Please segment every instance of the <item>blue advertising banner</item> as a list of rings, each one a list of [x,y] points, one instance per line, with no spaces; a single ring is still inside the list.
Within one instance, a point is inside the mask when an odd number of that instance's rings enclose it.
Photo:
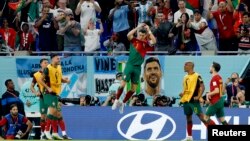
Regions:
[[[85,107],[75,106],[73,107],[63,107],[62,110],[66,124],[67,130],[68,135],[74,139],[91,140],[180,140],[186,138],[186,119],[182,107],[125,107],[125,112],[120,115],[118,110],[115,111],[111,110],[111,107]],[[225,119],[232,125],[246,124],[250,125],[250,113],[248,108],[225,108]],[[194,140],[207,140],[207,129],[203,123],[196,117],[198,116],[193,115],[193,136]],[[210,117],[218,124],[219,124],[218,120],[214,117]],[[74,112],[77,111],[77,114]]]
[[[69,57],[61,57],[61,62],[63,74],[63,77],[67,77],[71,80],[70,84],[63,84],[61,95],[61,97],[66,97],[70,98],[79,97],[79,95],[86,94],[87,92],[87,57],[85,56],[71,56]],[[16,64],[17,68],[18,84],[19,88],[22,88],[22,85],[27,81],[31,81],[30,73],[34,71],[36,71],[40,69],[40,59],[44,58],[44,57],[36,57],[37,58],[32,57],[32,58],[27,57],[25,58],[16,58]],[[48,58],[49,57],[45,57],[46,58]]]

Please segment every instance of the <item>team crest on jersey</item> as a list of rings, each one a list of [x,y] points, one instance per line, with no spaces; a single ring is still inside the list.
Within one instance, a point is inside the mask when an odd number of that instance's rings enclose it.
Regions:
[[[52,105],[55,106],[55,102],[53,102]]]
[[[44,110],[46,109],[42,108],[42,112],[46,111]]]

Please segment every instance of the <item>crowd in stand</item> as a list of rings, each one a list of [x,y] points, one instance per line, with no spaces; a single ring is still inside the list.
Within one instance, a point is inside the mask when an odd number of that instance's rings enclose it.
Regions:
[[[82,51],[87,52],[108,51],[110,55],[117,51],[129,51],[129,43],[127,39],[127,33],[141,23],[148,23],[157,39],[157,43],[155,46],[155,51],[160,52],[164,51],[169,54],[197,52],[205,54],[207,52],[221,54],[230,54],[231,51],[235,52],[244,53],[250,48],[250,20],[248,10],[249,1],[243,0],[238,4],[238,0],[157,0],[109,0],[109,2],[102,0],[7,0],[2,0],[0,7],[0,45],[1,51]]]

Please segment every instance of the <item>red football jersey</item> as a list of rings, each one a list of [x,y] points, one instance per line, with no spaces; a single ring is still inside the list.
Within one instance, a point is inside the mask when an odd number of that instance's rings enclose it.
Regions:
[[[216,89],[214,88],[219,88],[219,93],[216,94],[212,96],[210,100],[211,104],[214,104],[219,101],[222,91],[223,83],[221,76],[217,74],[218,75],[213,76],[210,82],[210,92],[214,91]]]

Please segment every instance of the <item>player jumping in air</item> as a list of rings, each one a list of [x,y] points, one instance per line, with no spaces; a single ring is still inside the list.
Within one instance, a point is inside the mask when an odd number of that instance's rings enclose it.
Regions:
[[[130,45],[130,51],[129,58],[126,64],[123,75],[123,80],[122,80],[119,88],[116,95],[116,99],[113,105],[112,106],[112,110],[115,110],[119,105],[120,107],[120,113],[123,113],[123,109],[125,105],[125,104],[134,93],[135,92],[140,79],[141,70],[141,66],[144,61],[145,56],[147,52],[148,51],[152,51],[155,49],[151,46],[156,43],[156,39],[152,33],[148,25],[144,24],[139,24],[136,28],[130,31],[127,36],[131,44]],[[132,86],[131,84],[131,89],[127,92],[121,104],[119,101],[119,99],[122,93],[127,82],[129,82],[131,80]],[[137,38],[134,37],[134,35],[137,31]]]

